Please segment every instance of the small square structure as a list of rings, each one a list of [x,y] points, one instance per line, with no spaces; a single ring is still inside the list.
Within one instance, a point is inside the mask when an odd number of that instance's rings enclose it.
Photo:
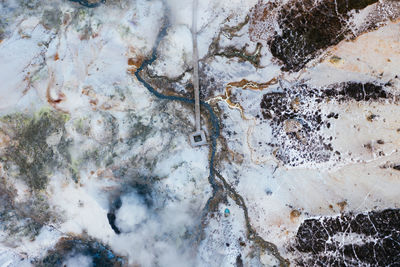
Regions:
[[[190,140],[192,147],[199,146],[207,144],[207,140],[205,134],[203,130],[202,130],[194,132],[190,136]]]

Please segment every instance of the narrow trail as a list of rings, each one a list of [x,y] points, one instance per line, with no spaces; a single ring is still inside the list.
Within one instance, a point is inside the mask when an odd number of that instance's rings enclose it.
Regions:
[[[150,92],[158,98],[168,100],[177,101],[194,105],[196,101],[192,98],[177,96],[166,95],[159,92],[154,88],[140,76],[140,72],[155,61],[157,57],[157,49],[160,42],[166,34],[168,26],[169,25],[165,25],[160,32],[157,38],[157,40],[153,48],[151,57],[143,61],[141,65],[135,72],[136,77],[146,88]],[[200,105],[205,108],[208,112],[209,117],[209,121],[213,128],[210,135],[211,143],[210,147],[211,149],[211,153],[209,161],[210,170],[209,175],[209,181],[213,189],[214,194],[218,191],[219,187],[215,180],[214,164],[217,138],[219,137],[220,133],[219,121],[213,110],[211,106],[203,101],[200,101]]]
[[[263,249],[268,251],[278,260],[281,267],[289,266],[289,262],[281,256],[276,246],[272,243],[266,241],[260,237],[251,225],[248,213],[247,207],[242,196],[227,182],[219,172],[215,170],[215,159],[217,139],[220,135],[219,119],[215,114],[211,106],[207,103],[200,100],[200,105],[206,109],[208,113],[210,123],[213,128],[210,135],[211,142],[210,146],[209,167],[209,175],[208,179],[211,186],[212,186],[213,192],[206,205],[205,210],[208,211],[210,206],[218,204],[221,200],[222,196],[227,194],[230,198],[234,200],[236,204],[242,208],[246,222],[247,234],[248,239],[251,240]],[[150,93],[160,99],[183,102],[188,104],[195,105],[195,99],[179,96],[166,95],[159,92],[154,88],[140,76],[140,73],[157,59],[157,50],[161,41],[165,36],[169,26],[166,22],[164,26],[159,33],[150,58],[145,59],[140,66],[134,73],[139,82],[143,84]],[[89,8],[97,7],[100,4],[106,1],[102,0],[92,3],[86,0],[69,0],[78,3]],[[194,71],[196,77],[194,77],[198,84],[198,71]],[[198,60],[198,54],[194,55],[194,60]],[[193,8],[197,7],[197,0],[194,0],[195,4]],[[193,22],[197,20],[197,18],[193,18]],[[217,175],[219,182],[215,180]],[[196,27],[193,28],[196,32]],[[216,201],[218,203],[211,203]],[[197,12],[192,13],[196,14]]]
[[[210,170],[208,179],[213,189],[213,193],[206,205],[205,210],[207,211],[210,205],[215,205],[215,203],[210,204],[216,200],[219,202],[220,196],[226,194],[234,200],[243,210],[245,218],[248,238],[257,244],[262,248],[270,252],[279,262],[280,266],[289,266],[288,262],[279,254],[277,247],[273,244],[262,239],[256,232],[251,225],[248,214],[247,208],[243,199],[228,183],[222,176],[220,173],[215,170],[215,159],[217,138],[219,137],[220,133],[219,119],[215,114],[211,106],[207,103],[200,100],[200,105],[207,110],[209,117],[209,121],[213,128],[210,136],[211,142],[210,147],[209,168]],[[194,98],[166,95],[159,92],[141,77],[140,74],[145,68],[153,63],[157,58],[157,49],[160,42],[166,34],[168,28],[168,24],[166,24],[159,33],[150,58],[144,60],[140,66],[135,72],[136,77],[146,88],[150,92],[155,96],[160,99],[183,102],[193,105],[195,104]],[[217,175],[219,181],[215,180]]]

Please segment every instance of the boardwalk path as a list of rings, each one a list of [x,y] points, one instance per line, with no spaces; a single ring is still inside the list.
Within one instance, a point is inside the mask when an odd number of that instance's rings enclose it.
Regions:
[[[156,60],[157,56],[157,49],[160,42],[166,34],[168,26],[169,25],[165,25],[159,34],[156,42],[153,48],[151,57],[143,61],[142,65],[136,70],[135,75],[140,82],[155,96],[160,99],[162,99],[174,101],[178,101],[194,105],[195,103],[194,98],[189,98],[178,96],[165,95],[159,92],[154,88],[140,76],[140,72],[145,68],[150,65]],[[200,101],[200,105],[207,110],[209,117],[210,124],[211,124],[213,129],[210,132],[211,145],[210,146],[211,150],[211,154],[209,158],[209,170],[210,168],[209,177],[209,181],[212,186],[214,194],[218,189],[218,185],[215,181],[214,161],[215,157],[216,147],[216,140],[219,136],[220,132],[219,121],[213,110],[211,106],[203,101]]]

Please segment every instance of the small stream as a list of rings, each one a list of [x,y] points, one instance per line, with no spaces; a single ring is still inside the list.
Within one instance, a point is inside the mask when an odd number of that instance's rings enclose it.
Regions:
[[[275,244],[266,241],[260,237],[251,225],[247,208],[243,199],[232,186],[231,187],[218,171],[214,169],[216,149],[216,143],[220,133],[219,119],[215,114],[211,106],[203,101],[200,100],[200,104],[203,109],[203,111],[207,109],[209,122],[212,126],[212,130],[209,137],[211,141],[210,147],[211,151],[209,159],[209,175],[208,179],[213,189],[213,194],[209,199],[205,209],[207,213],[211,199],[218,198],[216,193],[220,190],[224,191],[226,189],[228,194],[243,210],[246,223],[247,233],[247,238],[255,243],[262,248],[270,252],[279,262],[279,266],[289,266],[289,262],[281,256]],[[194,98],[190,98],[179,96],[166,95],[159,92],[154,88],[140,76],[141,71],[154,62],[157,58],[157,50],[161,40],[165,37],[169,25],[166,23],[159,33],[155,44],[152,50],[151,57],[144,60],[139,68],[135,72],[136,77],[147,89],[150,92],[159,99],[183,102],[194,106]],[[105,2],[105,0],[100,0],[94,3],[87,0],[69,0],[90,8],[96,7]],[[113,226],[115,218],[112,213],[107,214],[111,226]],[[222,183],[220,186],[215,179],[216,175]],[[114,231],[119,232],[119,230],[113,227]]]
[[[162,28],[159,34],[156,42],[153,48],[151,57],[143,61],[140,67],[136,70],[135,75],[140,82],[154,95],[158,98],[161,99],[174,101],[178,101],[190,104],[194,106],[194,98],[189,98],[178,96],[172,96],[163,94],[159,92],[148,83],[140,76],[140,72],[145,68],[153,63],[157,58],[157,49],[160,42],[166,34],[168,28],[168,24]],[[211,106],[203,101],[200,101],[201,106],[208,111],[209,115],[209,120],[213,128],[210,135],[211,141],[211,155],[209,161],[209,166],[210,170],[209,175],[209,181],[213,189],[214,193],[218,190],[218,186],[215,180],[214,162],[216,149],[216,141],[220,133],[219,122],[218,118],[215,114]]]
[[[143,61],[140,67],[136,70],[135,75],[137,78],[148,90],[150,92],[158,98],[161,99],[174,101],[178,101],[194,105],[194,98],[189,98],[178,96],[173,96],[165,95],[159,92],[148,83],[140,76],[140,72],[145,68],[153,63],[157,58],[157,49],[160,42],[166,34],[168,28],[168,24],[165,25],[160,32],[157,38],[157,40],[153,48],[151,57]],[[209,119],[211,124],[213,128],[210,135],[211,141],[211,155],[209,161],[209,166],[210,170],[209,175],[209,181],[213,189],[213,194],[218,190],[218,186],[215,180],[215,176],[214,163],[216,148],[216,141],[220,133],[219,122],[218,118],[215,114],[211,106],[203,101],[200,101],[201,106],[207,110],[209,114]],[[86,7],[91,8],[96,7],[105,2],[105,0],[100,0],[96,2],[91,2],[87,0],[69,0],[78,3]]]

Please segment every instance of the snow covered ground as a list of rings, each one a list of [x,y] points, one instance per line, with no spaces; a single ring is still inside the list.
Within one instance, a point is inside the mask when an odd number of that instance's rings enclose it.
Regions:
[[[198,16],[201,96],[219,118],[221,134],[217,141],[215,165],[210,167],[210,146],[191,148],[188,136],[194,129],[193,107],[189,104],[158,99],[133,75],[145,59],[149,58],[162,28],[167,26],[165,35],[157,48],[157,60],[141,73],[146,81],[161,93],[192,97],[191,70],[192,59],[191,0],[67,1],[6,0],[0,3],[0,226],[0,266],[263,266],[308,265],[339,254],[309,250],[301,246],[303,229],[310,220],[328,222],[331,218],[378,217],[383,209],[399,210],[400,146],[399,96],[400,76],[400,5],[393,1],[369,1],[364,7],[349,1],[345,8],[339,0],[335,11],[329,1],[266,1],[246,0],[224,1],[199,1]],[[361,246],[381,242],[379,235],[355,232],[332,232],[326,244]],[[369,263],[358,251],[342,257],[343,262],[352,265]],[[209,182],[210,168],[214,168],[219,189],[214,192]],[[319,10],[329,10],[329,15],[320,18]],[[96,7],[88,8],[83,3],[99,2]],[[202,118],[211,133],[205,111]],[[285,14],[288,5],[296,16]],[[313,38],[311,29],[324,38]],[[400,228],[390,226],[393,233],[400,233]],[[321,20],[332,27],[321,27]],[[377,256],[375,264],[383,264]]]

